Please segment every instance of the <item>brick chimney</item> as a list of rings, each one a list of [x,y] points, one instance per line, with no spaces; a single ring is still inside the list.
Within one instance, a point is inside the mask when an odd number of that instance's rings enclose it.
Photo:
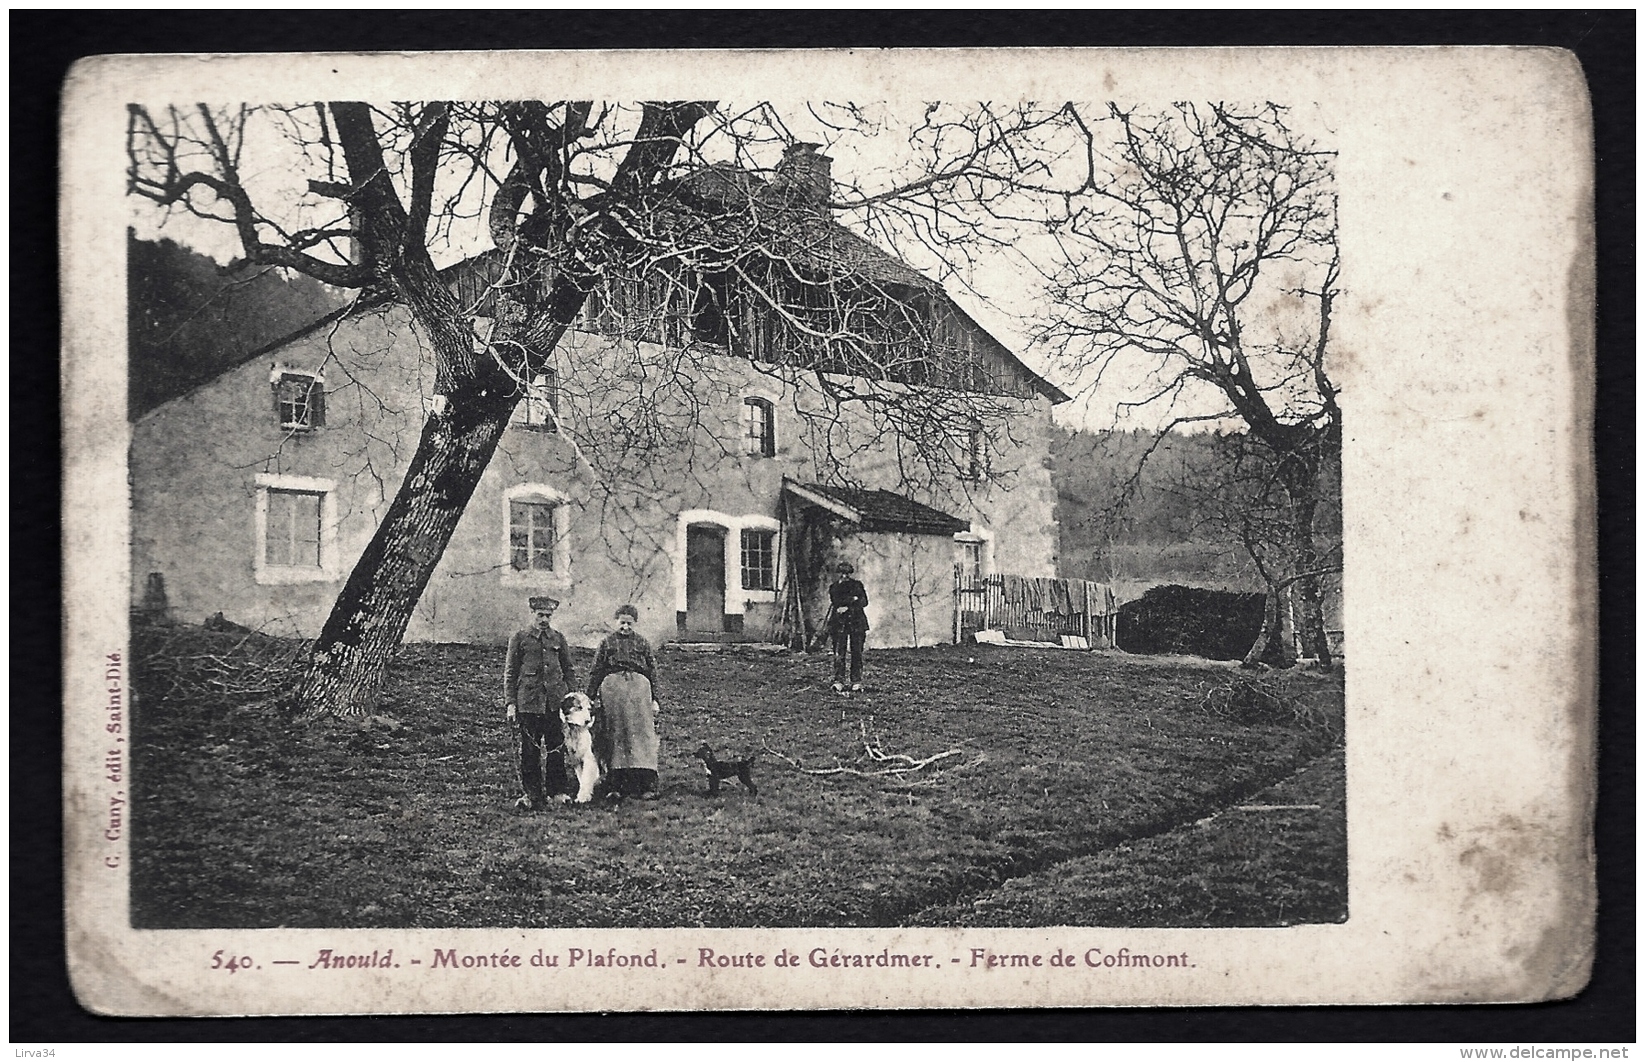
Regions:
[[[779,188],[793,189],[804,202],[820,206],[826,204],[832,191],[831,158],[817,152],[822,145],[814,143],[795,143],[786,148],[782,160],[777,164],[774,184]]]

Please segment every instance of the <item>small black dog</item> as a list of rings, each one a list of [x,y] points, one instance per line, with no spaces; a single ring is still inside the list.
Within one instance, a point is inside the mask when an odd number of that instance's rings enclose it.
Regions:
[[[736,776],[748,790],[751,795],[757,795],[757,789],[752,779],[753,753],[740,760],[719,760],[709,745],[705,742],[694,752],[694,756],[702,761],[707,772],[709,782],[708,795],[715,795],[719,793],[721,779]]]

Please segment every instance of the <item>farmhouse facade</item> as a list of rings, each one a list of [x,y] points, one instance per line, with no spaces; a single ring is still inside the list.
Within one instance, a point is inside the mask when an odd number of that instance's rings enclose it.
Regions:
[[[925,645],[954,640],[956,576],[1001,571],[1037,578],[1056,574],[1055,493],[1048,468],[1052,406],[1067,397],[1036,375],[927,279],[812,208],[784,232],[791,243],[731,269],[615,274],[598,287],[540,375],[526,382],[515,416],[420,601],[406,635],[412,641],[501,642],[524,622],[526,597],[543,593],[562,600],[556,624],[575,644],[592,645],[607,631],[616,604],[635,603],[641,631],[654,641],[812,641],[822,624],[833,563],[849,558],[869,591],[874,645]],[[133,607],[193,623],[215,615],[276,634],[313,636],[395,493],[427,418],[441,408],[429,346],[403,305],[364,298],[136,419],[130,453]],[[770,180],[723,168],[704,171],[690,186],[697,199],[817,196],[828,162],[802,144]],[[499,256],[492,251],[447,271],[455,293],[476,311],[477,334],[486,335]],[[808,343],[805,311],[826,288],[834,336],[855,334],[854,313],[889,341]],[[915,428],[885,411],[952,408]],[[947,434],[937,446],[910,447],[909,432],[938,426]]]

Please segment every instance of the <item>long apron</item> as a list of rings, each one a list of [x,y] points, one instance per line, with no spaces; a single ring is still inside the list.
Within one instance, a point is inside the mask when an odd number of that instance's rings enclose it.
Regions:
[[[609,767],[613,770],[635,768],[657,771],[660,743],[656,732],[651,683],[645,676],[632,672],[616,672],[604,677],[599,690],[606,740],[609,745]]]

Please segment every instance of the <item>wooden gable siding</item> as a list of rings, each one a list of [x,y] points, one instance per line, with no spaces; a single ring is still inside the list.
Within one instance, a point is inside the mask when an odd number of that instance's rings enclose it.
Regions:
[[[802,275],[788,263],[745,261],[721,273],[705,273],[684,267],[659,265],[640,274],[608,274],[589,295],[581,314],[580,327],[594,333],[677,348],[702,343],[754,361],[860,376],[876,380],[983,392],[1025,399],[1034,397],[1037,381],[1009,351],[940,292],[854,278],[814,278]],[[445,271],[455,296],[473,317],[491,316],[502,275],[503,256],[492,250]],[[516,293],[527,307],[545,299],[554,278],[543,268]],[[775,297],[783,312],[771,308]]]
[[[878,380],[989,392],[1023,398],[1033,398],[1034,382],[1004,347],[941,296],[922,291],[896,291],[878,285],[795,281],[776,266],[755,283],[743,279],[750,271],[745,267],[741,275],[654,270],[642,276],[609,276],[588,296],[582,326],[595,333],[676,347],[702,343],[754,361],[855,375]],[[773,294],[780,300],[781,313],[770,305]]]

